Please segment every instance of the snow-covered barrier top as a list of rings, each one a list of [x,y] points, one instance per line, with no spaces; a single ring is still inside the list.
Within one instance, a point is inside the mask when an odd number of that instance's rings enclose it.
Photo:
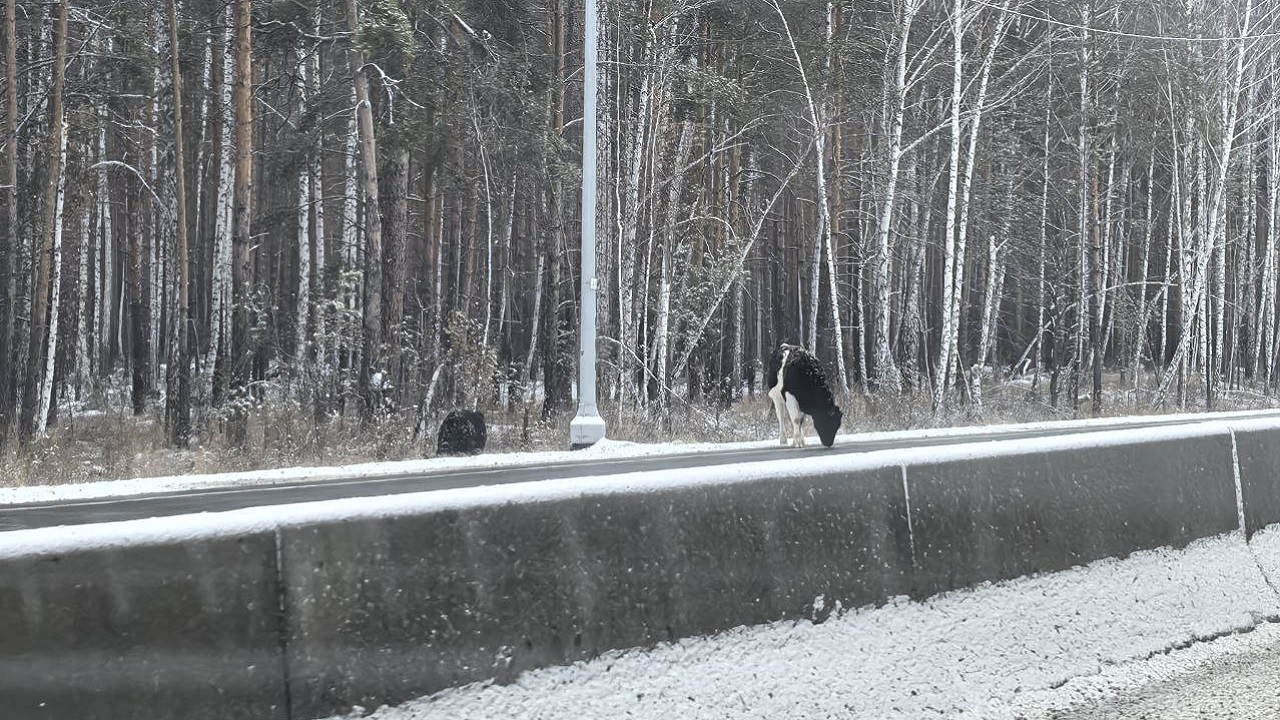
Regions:
[[[1154,430],[1127,430],[1042,440],[993,441],[941,447],[640,473],[234,511],[221,514],[0,533],[0,706],[22,718],[109,718],[308,718],[408,699],[473,681],[511,681],[523,670],[591,658],[602,653],[791,618],[820,622],[837,608],[882,604],[899,595],[919,598],[980,583],[1057,570],[1157,547],[1174,547],[1242,528],[1249,533],[1280,520],[1280,421],[1236,421]]]

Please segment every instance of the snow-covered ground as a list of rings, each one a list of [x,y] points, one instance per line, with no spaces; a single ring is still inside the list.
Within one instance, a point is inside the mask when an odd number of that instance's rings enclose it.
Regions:
[[[1184,550],[1158,549],[1062,572],[948,593],[922,602],[899,600],[884,607],[845,610],[820,624],[788,621],[664,644],[652,650],[613,652],[591,661],[527,672],[512,685],[473,684],[367,714],[377,720],[481,720],[491,718],[628,718],[648,720],[708,718],[917,720],[931,717],[1012,720],[1030,709],[1061,708],[1103,697],[1150,680],[1154,672],[1170,675],[1203,659],[1205,653],[1230,652],[1276,640],[1280,600],[1267,578],[1280,578],[1280,526],[1272,526],[1247,545],[1238,533],[1197,541]],[[1189,641],[1218,637],[1218,642],[1176,650]],[[1169,652],[1158,664],[1135,662]],[[342,718],[366,716],[361,710]]]

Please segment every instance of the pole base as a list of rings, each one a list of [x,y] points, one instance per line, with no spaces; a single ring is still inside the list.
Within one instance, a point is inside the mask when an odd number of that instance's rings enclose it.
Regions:
[[[570,423],[570,450],[577,450],[589,447],[605,437],[606,433],[606,427],[604,419],[600,416],[595,406],[580,406],[578,413]]]

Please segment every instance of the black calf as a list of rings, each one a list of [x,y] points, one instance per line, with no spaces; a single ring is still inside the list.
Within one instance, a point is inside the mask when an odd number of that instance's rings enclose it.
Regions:
[[[447,415],[440,426],[437,443],[437,455],[464,454],[475,454],[484,450],[486,442],[486,428],[483,414],[477,411],[465,410],[454,410]]]

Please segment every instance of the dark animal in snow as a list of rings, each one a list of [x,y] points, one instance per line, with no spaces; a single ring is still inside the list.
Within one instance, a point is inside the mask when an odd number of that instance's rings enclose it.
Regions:
[[[467,410],[452,410],[444,419],[439,430],[437,442],[437,455],[475,454],[484,450],[486,442],[486,427],[483,414],[477,411]]]
[[[766,376],[769,397],[772,401],[780,428],[780,445],[805,446],[803,426],[806,417],[811,417],[819,438],[824,446],[831,447],[842,421],[842,413],[829,386],[820,361],[811,353],[799,345],[783,343],[772,354]]]

